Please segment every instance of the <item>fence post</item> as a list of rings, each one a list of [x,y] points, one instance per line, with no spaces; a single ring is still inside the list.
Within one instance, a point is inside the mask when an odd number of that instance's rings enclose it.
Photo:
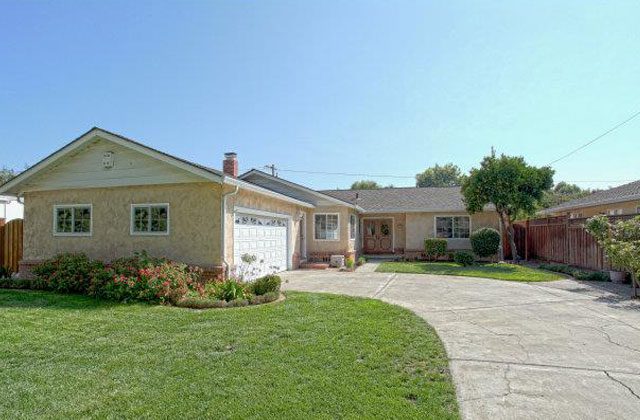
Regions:
[[[528,218],[525,223],[525,230],[524,234],[525,244],[524,257],[527,262],[529,259],[529,233],[530,221]]]

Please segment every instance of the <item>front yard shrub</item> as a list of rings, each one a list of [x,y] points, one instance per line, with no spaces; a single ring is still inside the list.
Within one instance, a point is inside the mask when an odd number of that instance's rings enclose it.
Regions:
[[[483,258],[491,257],[497,254],[499,250],[501,240],[499,232],[497,230],[490,228],[481,228],[472,233],[470,237],[471,246],[473,251],[478,257]]]
[[[9,289],[28,289],[32,288],[32,282],[27,279],[11,278],[5,277],[0,279],[0,288]]]
[[[1,266],[0,267],[0,279],[6,278],[10,278],[12,275],[13,274],[11,269],[7,267]]]
[[[427,238],[424,242],[425,250],[425,254],[428,260],[434,260],[445,254],[447,249],[447,243],[446,239],[438,238]]]
[[[65,253],[48,260],[37,266],[32,271],[35,276],[33,283],[35,288],[60,292],[67,292],[88,294],[94,280],[98,278],[102,279],[105,274],[106,267],[101,261],[91,260],[84,254],[75,254]]]
[[[353,257],[347,257],[345,261],[345,265],[348,270],[352,270],[354,268],[355,264],[355,262]]]
[[[246,284],[236,279],[231,278],[221,282],[208,284],[205,290],[205,296],[219,300],[222,300],[228,302],[238,299],[246,299],[250,293]]]
[[[475,263],[475,259],[473,254],[467,251],[456,251],[454,255],[454,262],[455,262],[463,266],[470,266],[474,264]]]
[[[367,261],[366,257],[362,256],[360,256],[357,261],[357,266],[361,266],[365,264]]]
[[[276,275],[268,275],[255,280],[249,284],[249,291],[255,295],[259,296],[264,295],[268,293],[277,293],[280,291],[281,283],[281,278]]]

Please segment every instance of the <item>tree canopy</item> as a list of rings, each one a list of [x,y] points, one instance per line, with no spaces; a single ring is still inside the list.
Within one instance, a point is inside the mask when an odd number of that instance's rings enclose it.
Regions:
[[[547,208],[559,205],[563,203],[574,199],[581,198],[590,194],[595,191],[588,189],[583,189],[576,185],[561,181],[555,185],[553,189],[545,191],[539,205],[543,208]]]
[[[355,182],[351,185],[351,189],[354,190],[375,189],[379,189],[383,187],[376,182],[377,181],[369,180],[361,180]]]
[[[416,174],[416,187],[443,187],[460,186],[464,180],[465,177],[458,166],[452,163],[448,163],[442,166],[436,164],[435,166],[425,169],[422,173]]]
[[[18,173],[12,169],[3,166],[0,170],[0,185],[3,184],[11,179],[17,175]]]
[[[537,167],[528,165],[522,157],[515,157],[503,155],[496,157],[494,153],[483,159],[479,168],[472,169],[468,178],[463,182],[462,191],[467,210],[471,213],[481,212],[487,204],[493,204],[499,216],[504,229],[508,233],[514,261],[518,259],[513,230],[511,222],[518,216],[533,214],[538,207],[544,193],[552,187],[554,170],[549,167]]]

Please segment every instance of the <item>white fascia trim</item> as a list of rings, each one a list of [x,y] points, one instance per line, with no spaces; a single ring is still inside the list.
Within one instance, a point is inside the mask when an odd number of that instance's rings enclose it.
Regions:
[[[93,128],[85,134],[60,149],[23,172],[13,179],[0,187],[0,194],[11,191],[15,187],[22,183],[46,168],[56,161],[79,148],[96,137],[102,138],[146,155],[177,167],[204,178],[212,182],[222,183],[222,176],[213,173],[159,152],[120,137],[97,128]],[[15,193],[16,197],[21,194]]]
[[[298,185],[284,179],[273,177],[269,175],[253,169],[241,176],[242,180],[251,174],[254,174],[268,179],[272,179],[282,183],[292,188],[302,190],[316,196],[317,197],[337,204],[347,206],[361,211],[362,209],[355,205],[335,198],[326,194],[324,194],[306,187]]]
[[[546,214],[564,212],[569,212],[574,209],[582,208],[595,207],[603,205],[615,204],[628,202],[633,201],[640,200],[640,195],[635,195],[631,196],[626,196],[628,197],[614,199],[601,201],[596,203],[582,204],[578,204],[561,208],[552,208],[540,210],[537,214]]]
[[[413,209],[392,209],[370,210],[366,210],[361,213],[368,214],[375,214],[398,213],[435,213],[454,212],[458,212],[462,213],[466,215],[470,215],[469,211],[463,210],[453,210],[450,208],[446,209],[424,209],[417,208]],[[481,212],[490,212],[495,211],[492,209],[485,209]]]
[[[285,201],[298,205],[302,207],[311,208],[317,207],[311,204],[273,191],[242,180],[226,176],[223,176],[223,183],[230,185],[236,186],[243,189],[262,194],[267,196]]]

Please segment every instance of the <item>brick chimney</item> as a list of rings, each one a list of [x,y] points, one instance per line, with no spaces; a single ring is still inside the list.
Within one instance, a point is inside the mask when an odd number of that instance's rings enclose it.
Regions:
[[[234,152],[229,152],[224,154],[223,167],[223,172],[227,175],[236,178],[238,175],[238,169],[239,167],[237,158],[237,154]]]

